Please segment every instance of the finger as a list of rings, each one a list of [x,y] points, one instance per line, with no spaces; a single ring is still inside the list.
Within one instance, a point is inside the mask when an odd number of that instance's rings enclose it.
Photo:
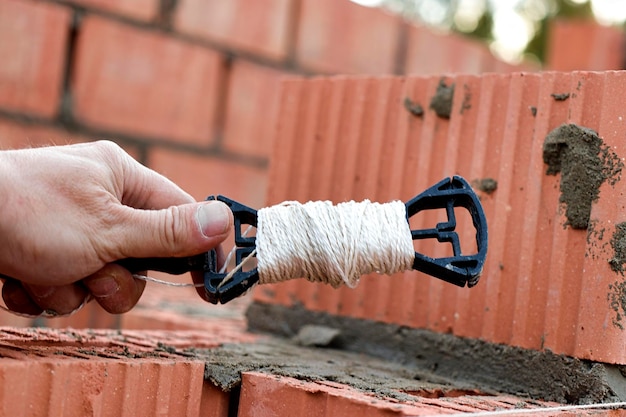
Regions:
[[[73,312],[83,304],[88,294],[85,288],[80,285],[74,284],[59,286],[43,286],[31,284],[23,284],[26,290],[34,302],[41,308],[57,315],[65,315]]]
[[[170,207],[162,210],[136,210],[123,206],[119,206],[120,213],[114,227],[109,231],[110,235],[107,241],[115,246],[108,250],[116,257],[112,260],[127,258],[164,257],[176,257],[189,256],[204,252],[215,247],[226,238],[233,224],[233,216],[231,210],[223,203],[216,201],[211,201]]]
[[[73,152],[81,157],[90,156],[92,160],[104,160],[109,167],[115,183],[114,193],[121,203],[135,208],[152,209],[162,209],[174,205],[188,204],[195,201],[191,196],[174,183],[162,175],[138,162],[116,143],[106,140],[100,140],[86,144],[75,144],[64,147],[64,152]]]
[[[36,304],[31,298],[20,282],[15,280],[6,280],[2,288],[2,297],[7,308],[17,313],[31,315],[35,316],[40,315],[44,310]]]
[[[126,160],[126,165],[125,174],[123,180],[123,196],[121,200],[122,204],[136,208],[153,209],[163,209],[175,205],[181,205],[195,202],[194,198],[169,179],[153,170],[142,165],[129,156]]]
[[[127,312],[133,308],[140,298],[144,290],[146,283],[145,281],[133,278],[132,274],[127,270],[121,266],[116,264],[108,264],[97,272],[89,277],[84,279],[83,283],[103,309],[112,314],[121,314]]]

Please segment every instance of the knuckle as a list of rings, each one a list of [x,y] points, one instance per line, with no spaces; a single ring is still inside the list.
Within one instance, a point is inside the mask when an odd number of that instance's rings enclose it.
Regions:
[[[181,255],[186,240],[185,238],[186,222],[183,210],[177,206],[173,206],[165,210],[165,215],[161,217],[162,219],[161,232],[162,243],[164,248],[171,252],[173,256]]]
[[[122,150],[120,146],[116,143],[110,140],[102,139],[103,140],[98,140],[94,142],[94,146],[96,146],[100,151],[108,153],[113,154],[119,153]]]

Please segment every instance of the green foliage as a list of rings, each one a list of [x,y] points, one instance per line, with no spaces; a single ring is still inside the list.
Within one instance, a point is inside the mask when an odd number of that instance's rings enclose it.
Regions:
[[[569,0],[556,0],[557,5],[558,9],[556,17],[571,18],[584,18],[593,19],[593,12],[591,7],[591,3],[588,1],[582,4],[578,4],[573,2]]]
[[[573,3],[569,0],[551,0],[555,2],[556,10],[555,14],[548,14],[545,18],[538,22],[537,28],[534,36],[529,42],[524,53],[535,56],[540,62],[544,62],[545,58],[548,34],[549,26],[550,21],[557,18],[584,19],[593,19],[593,12],[589,1],[582,4]]]
[[[492,31],[493,27],[493,17],[490,12],[486,11],[480,18],[476,27],[473,31],[469,32],[461,32],[462,33],[471,37],[486,41],[493,41],[493,35]],[[453,26],[453,30],[460,32],[456,27]]]

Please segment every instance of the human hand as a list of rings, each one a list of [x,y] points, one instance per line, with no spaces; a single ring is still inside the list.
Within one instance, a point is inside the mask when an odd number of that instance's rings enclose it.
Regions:
[[[6,277],[1,293],[8,308],[18,313],[39,314],[45,310],[60,315],[70,313],[80,306],[89,294],[108,312],[116,314],[128,311],[137,303],[144,289],[145,281],[134,279],[129,271],[114,262],[126,258],[191,256],[217,247],[227,236],[233,221],[231,210],[221,202],[198,202],[171,181],[137,162],[113,142],[99,141],[94,143],[5,151],[0,151],[0,192],[3,198],[0,208],[0,274]]]

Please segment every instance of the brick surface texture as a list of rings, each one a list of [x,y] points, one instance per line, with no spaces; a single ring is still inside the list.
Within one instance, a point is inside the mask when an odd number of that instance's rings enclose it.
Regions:
[[[619,226],[625,219],[623,185],[604,183],[599,197],[591,206],[588,231],[570,228],[563,206],[561,176],[546,175],[547,166],[542,157],[546,137],[562,124],[571,123],[597,132],[605,147],[622,159],[626,145],[622,97],[626,91],[626,72],[525,73],[447,76],[442,82],[456,86],[450,118],[442,118],[428,107],[420,118],[408,112],[403,100],[407,97],[417,103],[427,103],[441,86],[441,76],[365,78],[294,80],[285,83],[268,189],[270,205],[287,200],[374,201],[407,200],[454,173],[473,182],[481,178],[495,179],[499,185],[493,193],[477,190],[488,222],[489,250],[480,281],[474,288],[458,287],[413,270],[392,277],[376,274],[364,277],[355,289],[339,288],[296,279],[271,286],[270,303],[304,307],[309,310],[418,328],[537,350],[548,349],[555,353],[594,361],[626,365],[624,333],[623,275],[610,267],[616,258]],[[467,217],[465,223],[456,209],[461,253],[475,254],[476,232]],[[444,211],[434,210],[412,217],[414,230],[428,230],[446,219]],[[436,239],[420,241],[415,251],[436,258],[445,258],[452,252]],[[567,100],[554,100],[560,92],[572,92]],[[263,303],[269,300],[263,289],[255,293]]]

